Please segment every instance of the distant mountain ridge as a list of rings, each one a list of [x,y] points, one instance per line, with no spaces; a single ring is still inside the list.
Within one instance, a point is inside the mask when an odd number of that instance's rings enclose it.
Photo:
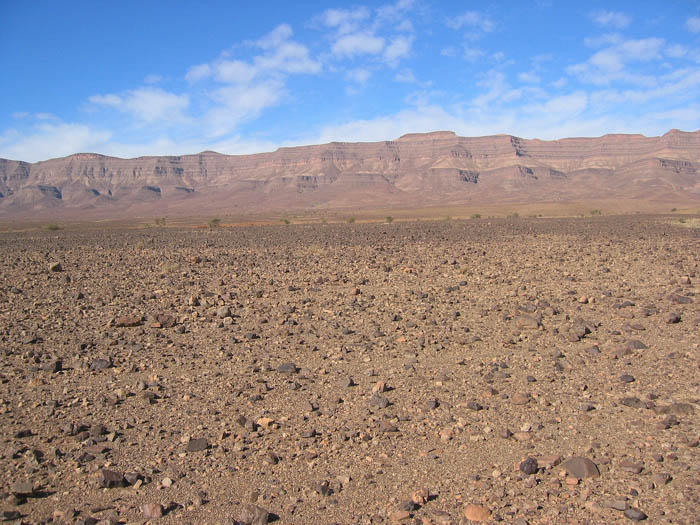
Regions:
[[[245,155],[225,155],[210,151],[184,156],[155,156],[121,159],[87,152],[35,163],[0,159],[0,217],[62,216],[97,216],[109,218],[171,214],[187,215],[264,213],[278,211],[427,206],[491,203],[561,202],[612,198],[666,202],[677,201],[700,202],[700,132],[671,131],[657,138],[638,135],[608,135],[596,138],[571,138],[549,141],[523,139],[513,136],[460,137],[449,131],[405,135],[394,141],[367,143],[336,142],[320,145],[280,148],[274,152]]]

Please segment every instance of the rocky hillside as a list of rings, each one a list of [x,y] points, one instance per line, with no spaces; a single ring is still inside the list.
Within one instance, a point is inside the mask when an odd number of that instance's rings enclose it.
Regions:
[[[403,135],[399,140],[374,143],[342,143],[286,148],[268,153],[231,156],[208,151],[193,155],[124,159],[85,153],[34,163],[0,159],[0,216],[64,216],[84,214],[118,218],[136,215],[226,213],[257,213],[270,211],[484,203],[547,202],[619,198],[666,202],[700,202],[700,132],[671,131],[659,138],[639,135],[608,135],[598,138],[576,138],[553,141],[528,140],[506,135],[473,138],[461,137],[451,132]]]

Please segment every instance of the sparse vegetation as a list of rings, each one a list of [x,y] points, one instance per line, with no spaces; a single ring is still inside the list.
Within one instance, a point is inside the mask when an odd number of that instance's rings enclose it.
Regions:
[[[210,219],[208,223],[209,228],[214,229],[214,228],[218,228],[220,225],[221,221],[220,219],[215,217],[215,218]]]
[[[348,218],[347,222],[349,223],[347,224],[351,224],[355,223],[355,217],[352,217]]]
[[[160,227],[164,227],[166,224],[166,217],[160,217],[155,219],[155,225]]]
[[[44,229],[48,231],[57,231],[61,229],[62,228],[58,225],[54,223],[50,223],[45,226]]]
[[[481,218],[481,214],[479,213],[473,213],[471,216],[472,219],[477,219]]]
[[[594,209],[590,211],[590,215],[593,216],[597,216],[602,215],[602,211],[599,209]]]
[[[507,218],[511,219],[515,219],[519,218],[519,213],[517,212],[513,212],[513,213],[507,216]]]
[[[283,217],[282,222],[287,225],[291,224],[290,220],[286,218],[284,218]]]
[[[388,223],[392,223],[394,219],[393,218],[392,216],[387,216],[386,218],[386,222]]]
[[[675,207],[670,210],[672,212],[676,212],[677,210],[677,208]]]

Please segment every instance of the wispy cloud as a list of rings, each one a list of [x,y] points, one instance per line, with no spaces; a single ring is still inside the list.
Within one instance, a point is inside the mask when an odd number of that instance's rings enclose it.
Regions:
[[[611,27],[617,29],[623,29],[630,25],[631,21],[631,17],[625,13],[605,10],[599,10],[590,14],[590,17],[593,22],[599,26],[604,27]]]
[[[459,30],[465,27],[469,28],[478,33],[485,33],[492,32],[495,28],[495,22],[489,17],[477,11],[467,11],[460,15],[452,17],[447,19],[446,24],[450,29]]]
[[[189,105],[189,96],[171,93],[159,88],[151,87],[144,87],[127,91],[121,94],[115,94],[93,95],[88,99],[93,105],[110,107],[128,114],[135,119],[148,123],[159,121],[166,122],[178,122],[184,120],[184,112]]]
[[[690,17],[686,22],[685,27],[692,33],[696,33],[694,34],[700,33],[700,17]]]
[[[351,58],[360,55],[368,54],[373,55],[379,54],[384,48],[385,42],[384,38],[376,36],[370,33],[353,33],[341,37],[333,44],[332,49],[333,54],[337,57],[344,58]]]
[[[585,62],[576,64],[567,68],[567,72],[585,82],[600,85],[609,84],[614,81],[639,82],[646,84],[653,83],[653,76],[629,70],[628,66],[633,63],[648,62],[661,59],[665,44],[665,40],[660,38],[639,39],[625,40],[596,52]]]

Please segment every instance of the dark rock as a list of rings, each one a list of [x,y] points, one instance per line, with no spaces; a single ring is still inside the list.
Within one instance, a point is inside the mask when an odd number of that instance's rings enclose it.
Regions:
[[[112,362],[111,357],[106,359],[100,358],[94,360],[90,365],[89,370],[96,371],[106,369],[112,367]]]
[[[538,463],[536,459],[532,457],[528,457],[528,458],[521,462],[518,468],[523,472],[528,475],[535,474],[538,470]]]
[[[236,523],[238,525],[264,525],[268,523],[269,517],[269,513],[264,509],[256,505],[250,504],[245,504],[238,512],[235,517]]]
[[[633,507],[629,507],[624,512],[624,516],[629,519],[633,521],[639,521],[646,520],[647,516],[645,513],[640,510]]]
[[[375,406],[379,408],[383,409],[389,406],[389,401],[386,397],[378,395],[379,394],[375,394],[370,397],[369,402],[370,406]]]
[[[142,317],[133,315],[131,316],[124,316],[116,319],[115,324],[116,327],[134,327],[142,325]]]
[[[277,369],[278,373],[290,374],[297,373],[298,369],[295,363],[291,362],[287,362],[287,363],[280,364]]]
[[[164,509],[162,505],[157,503],[146,503],[141,508],[142,512],[145,518],[150,519],[154,519],[162,517]]]
[[[590,459],[583,457],[573,457],[561,464],[570,476],[571,476],[581,479],[600,476],[600,472],[596,464]]]
[[[641,473],[644,467],[640,464],[627,460],[623,460],[618,464],[618,468],[623,471],[628,472],[635,474]]]
[[[106,469],[101,469],[99,476],[99,483],[100,487],[105,488],[111,488],[120,487],[125,485],[126,481],[121,473],[114,471]]]
[[[186,450],[188,452],[198,452],[206,450],[209,446],[209,441],[205,438],[199,438],[195,439],[190,439],[187,445]]]
[[[11,487],[11,493],[15,495],[25,497],[33,495],[34,489],[32,482],[15,482]]]

